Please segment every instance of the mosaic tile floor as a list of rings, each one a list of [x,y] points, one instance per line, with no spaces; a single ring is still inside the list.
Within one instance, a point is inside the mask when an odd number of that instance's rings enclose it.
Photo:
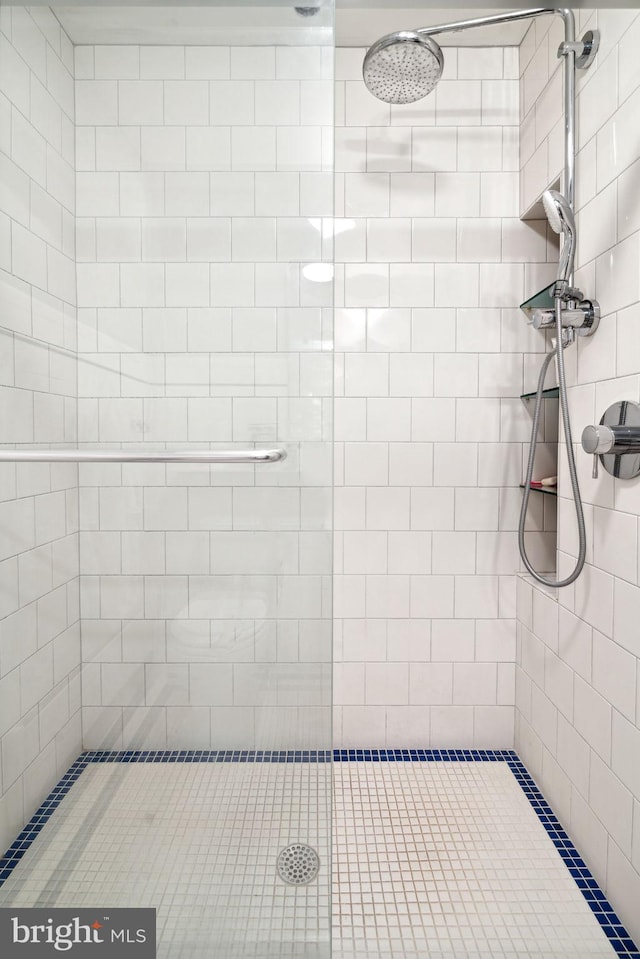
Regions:
[[[324,959],[329,956],[328,812],[330,799],[331,764],[146,763],[108,763],[88,765],[0,891],[0,905],[65,906],[148,906],[157,908],[157,955],[163,959]],[[298,840],[314,845],[325,867],[318,882],[300,887],[285,885],[274,873],[279,849]]]
[[[338,762],[334,764],[334,828],[333,947],[329,949],[328,816],[330,762],[116,762],[89,762],[0,888],[0,905],[97,906],[146,905],[158,908],[158,956],[164,959],[377,959],[556,959],[612,959],[616,954],[507,762]],[[275,873],[276,854],[284,846],[300,840],[317,848],[322,863],[319,881],[303,887],[286,886]]]
[[[335,959],[460,959],[484,957],[558,959],[613,958],[614,951],[506,762],[348,762],[336,764],[333,912]]]

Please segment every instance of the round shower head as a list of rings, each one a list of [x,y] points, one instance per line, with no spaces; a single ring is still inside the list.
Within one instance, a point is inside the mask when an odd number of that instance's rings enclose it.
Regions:
[[[441,49],[431,37],[412,31],[401,31],[383,37],[370,47],[363,62],[363,76],[365,84],[372,94],[383,101],[396,104],[411,103],[424,97],[432,91],[440,78],[443,70],[444,58]]]

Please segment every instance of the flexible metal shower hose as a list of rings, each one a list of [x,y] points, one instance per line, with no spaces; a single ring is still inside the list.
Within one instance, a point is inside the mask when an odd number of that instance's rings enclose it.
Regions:
[[[586,536],[584,516],[576,468],[569,413],[563,353],[561,311],[560,299],[556,298],[555,306],[556,322],[556,351],[548,354],[543,363],[538,380],[527,469],[518,532],[518,544],[521,557],[529,573],[541,584],[556,588],[567,586],[576,580],[583,568],[586,554]],[[568,463],[579,535],[579,548],[577,562],[571,574],[564,579],[555,581],[546,578],[534,569],[526,553],[524,538],[526,517],[534,465],[535,454],[538,438],[538,429],[544,383],[547,370],[555,355],[557,366],[560,404]]]

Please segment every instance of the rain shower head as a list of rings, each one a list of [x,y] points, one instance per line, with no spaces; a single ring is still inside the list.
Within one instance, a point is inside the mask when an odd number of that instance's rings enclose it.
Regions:
[[[370,92],[379,99],[394,104],[410,103],[425,97],[433,90],[441,76],[444,64],[444,57],[438,44],[430,37],[415,31],[402,31],[387,35],[372,45],[366,53],[363,64],[363,79]]]
[[[575,252],[576,234],[575,219],[570,205],[562,194],[554,190],[548,190],[543,193],[542,198],[544,209],[553,231],[564,236],[562,251],[559,264],[559,281],[568,282],[573,270]]]

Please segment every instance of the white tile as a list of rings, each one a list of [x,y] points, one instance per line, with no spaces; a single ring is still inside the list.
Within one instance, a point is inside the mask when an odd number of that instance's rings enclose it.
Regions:
[[[424,574],[431,572],[431,534],[427,532],[418,532],[390,531],[388,535],[388,553],[387,560],[389,573],[401,573]],[[407,658],[428,658],[424,655],[407,657]],[[417,623],[416,628],[422,629],[421,624]]]
[[[631,793],[620,783],[610,770],[597,756],[593,756],[591,761],[589,797],[592,808],[614,839],[624,849],[629,850],[631,841],[632,799]]]
[[[227,306],[254,306],[254,269],[253,264],[246,264],[239,263],[231,264],[211,265],[211,304],[218,307]]]
[[[96,131],[96,170],[135,171],[141,168],[140,132],[138,128],[98,127]]]
[[[366,492],[366,525],[369,530],[401,530],[409,528],[409,491],[405,489],[398,489],[390,487],[369,487]]]
[[[203,80],[167,80],[164,84],[164,124],[169,125],[188,126],[209,125],[209,84]]]
[[[209,176],[203,172],[190,172],[186,173],[170,172],[165,175],[165,213],[169,216],[206,216],[209,210]]]
[[[361,173],[347,173],[345,177],[345,215],[350,216],[387,216],[389,212],[389,174],[384,172],[378,173],[359,172]],[[394,215],[407,215],[406,213],[400,212]]]
[[[232,78],[255,79],[267,79],[275,77],[275,48],[267,46],[257,48],[253,46],[242,47],[235,46],[231,48],[231,57],[230,66]]]
[[[479,273],[477,264],[437,264],[435,268],[435,287],[434,304],[439,307],[449,307],[453,306],[466,307],[500,305],[502,304],[483,303],[481,293],[479,293]]]
[[[275,172],[273,173],[256,173],[255,178],[256,210],[256,216],[296,216],[300,211],[300,179],[297,173]],[[314,215],[309,211],[304,211],[308,215]],[[313,173],[307,176],[315,176]]]
[[[410,422],[411,416],[410,400],[402,398],[380,398],[374,397],[367,400],[367,439],[374,440],[406,441],[410,439],[411,426]]]
[[[435,210],[436,216],[448,217],[455,216],[477,216],[480,212],[480,175],[476,173],[437,172],[435,186]],[[500,211],[493,212],[483,209],[481,213],[496,216],[502,215]]]
[[[165,212],[164,178],[161,173],[153,172],[143,173],[122,173],[119,178],[120,184],[120,214],[127,216],[162,216]],[[107,211],[104,215],[110,215],[111,211]]]
[[[77,80],[75,86],[75,96],[76,100],[75,113],[75,120],[78,125],[113,125],[118,123],[118,83],[113,80]]]
[[[94,54],[94,75],[96,80],[104,79],[108,80],[139,79],[139,64],[140,56],[138,47],[134,45],[97,45],[93,48]]]
[[[97,259],[104,262],[140,261],[141,243],[140,223],[138,219],[121,217],[123,218],[98,218],[96,224]]]
[[[417,487],[411,490],[411,529],[421,530],[453,529],[454,523],[454,490],[447,488],[423,488]]]
[[[476,538],[473,532],[440,532],[434,531],[432,541],[432,569],[435,574],[458,573],[474,573],[476,568],[475,553],[475,544]]]
[[[512,217],[517,214],[518,206],[518,175],[512,172],[497,173],[493,172],[483,172],[480,176],[480,215],[485,216],[497,216]]]
[[[391,263],[389,269],[389,305],[393,307],[421,307],[433,305],[434,299],[434,267],[423,264],[403,264]]]
[[[475,623],[471,620],[459,619],[437,619],[432,622],[431,656],[432,662],[444,662],[448,663],[474,660]]]
[[[453,668],[451,664],[443,663],[436,664],[428,663],[424,664],[418,663],[412,663],[410,671],[410,697],[409,701],[413,704],[435,705],[452,703],[453,689]]]
[[[576,676],[574,688],[574,723],[577,729],[586,740],[606,762],[610,762],[611,746],[612,712],[610,704],[589,685]]]
[[[591,680],[592,658],[592,631],[590,627],[575,616],[569,611],[561,607],[559,611],[559,640],[558,649],[560,657],[573,669],[588,682]]]
[[[184,170],[186,165],[185,156],[185,130],[179,127],[142,127],[140,131],[141,141],[141,169],[147,171]]]
[[[638,779],[638,771],[640,767],[638,763],[638,758],[640,747],[640,732],[635,725],[622,717],[618,712],[614,711],[613,716],[611,770],[636,797],[640,791],[640,783]]]
[[[587,622],[606,635],[610,636],[612,632],[613,612],[613,578],[608,574],[586,563],[582,577],[576,582],[575,593],[575,613]]]
[[[345,484],[352,486],[369,486],[378,485],[387,486],[389,479],[389,462],[388,443],[354,443],[346,442],[344,452],[344,468]]]
[[[493,126],[462,128],[458,129],[458,171],[503,171],[503,128],[497,125]]]
[[[140,49],[140,78],[149,80],[172,79],[182,79],[185,75],[185,48],[178,46],[156,46],[144,44]],[[211,56],[216,56],[213,48]]]
[[[406,128],[371,126],[366,128],[366,166],[367,172],[408,172],[412,170],[411,139],[411,130]]]
[[[624,132],[631,118],[637,110],[637,105],[640,98],[640,91],[636,88],[632,94],[625,100],[619,108],[604,124],[597,133],[597,141],[598,189],[602,188],[636,160],[634,147],[625,136]]]
[[[365,702],[372,705],[379,704],[393,704],[400,705],[408,703],[408,668],[406,664],[378,664],[370,663],[366,665],[365,684]]]
[[[118,83],[118,122],[123,125],[138,125],[145,126],[163,124],[163,85],[161,81],[155,80],[123,80]]]
[[[279,171],[319,171],[322,167],[321,140],[321,128],[312,126],[279,126],[276,130],[277,146],[276,151],[277,161],[276,166]],[[261,166],[261,169],[271,169],[273,166]]]
[[[228,47],[220,46],[186,46],[185,54],[186,77],[196,79],[224,79],[229,77],[230,65],[230,51]]]
[[[633,583],[637,581],[637,526],[636,517],[631,514],[610,510],[595,508],[593,521],[594,549],[594,562],[601,569],[615,576]]]
[[[608,702],[615,704],[616,708],[631,720],[635,718],[636,679],[633,667],[633,655],[621,648],[614,642],[598,632],[594,630],[593,641],[593,671],[592,682],[595,689],[603,695]]]
[[[455,663],[453,669],[453,704],[458,705],[491,705],[496,703],[496,686],[497,670],[495,664],[467,663]]]
[[[176,306],[201,307],[209,305],[210,293],[209,266],[205,263],[172,263],[165,266],[165,302],[168,307]]]
[[[498,602],[498,579],[494,576],[475,575],[477,576],[456,576],[455,615],[459,617],[495,618],[497,614]]]
[[[411,235],[411,221],[407,218],[399,218],[387,219],[369,218],[367,222],[367,260],[384,262],[395,261],[405,262],[411,259],[412,240]]]
[[[165,305],[165,273],[164,266],[160,264],[123,264],[120,269],[121,295],[121,305],[125,307],[156,307]]]
[[[187,246],[185,220],[181,218],[146,218],[142,219],[141,242],[141,252],[143,260],[160,262],[185,260]]]
[[[413,441],[408,443],[394,443],[389,446],[389,481],[391,485],[409,485],[413,486],[430,485],[432,477],[432,470],[433,452],[431,444],[417,442]]]
[[[482,86],[479,80],[441,80],[436,90],[436,121],[437,125],[456,126],[461,122],[465,125],[479,125],[482,119],[481,114],[481,102]]]
[[[300,84],[296,81],[285,81],[281,80],[273,81],[266,80],[256,85],[255,92],[255,125],[298,125],[301,119],[300,106]],[[308,114],[305,119],[309,119]]]

